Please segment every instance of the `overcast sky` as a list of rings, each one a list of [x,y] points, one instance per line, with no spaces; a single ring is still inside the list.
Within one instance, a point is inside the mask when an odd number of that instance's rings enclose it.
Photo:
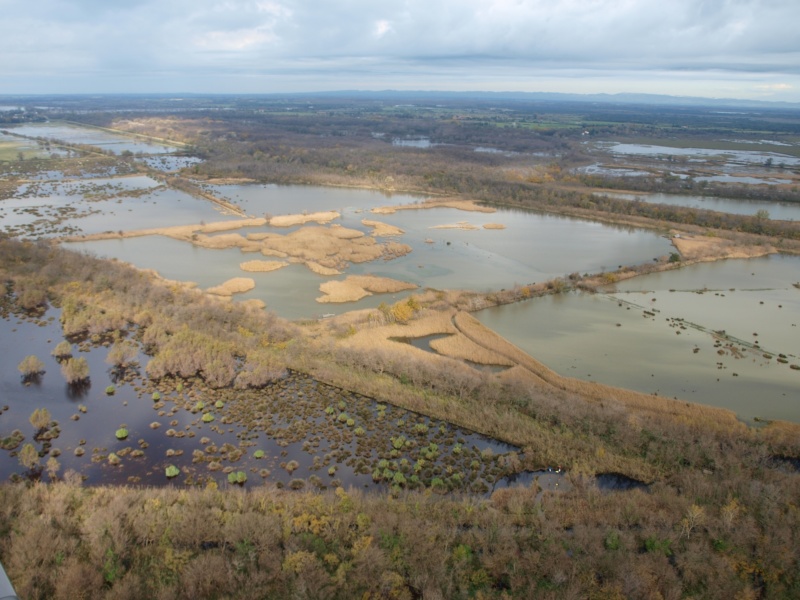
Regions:
[[[800,0],[0,0],[0,94],[137,92],[262,93],[354,89],[532,91],[591,93],[639,92],[726,98],[800,101]]]

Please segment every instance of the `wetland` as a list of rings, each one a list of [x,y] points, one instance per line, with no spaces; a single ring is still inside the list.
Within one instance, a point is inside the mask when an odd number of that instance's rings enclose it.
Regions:
[[[690,132],[680,141],[646,109],[618,125],[589,111],[579,117],[553,105],[533,116],[510,105],[497,112],[479,104],[433,110],[344,104],[315,115],[303,100],[289,115],[284,104],[152,114],[87,111],[64,121],[16,126],[10,141],[41,151],[36,156],[0,155],[0,354],[0,528],[13,532],[0,543],[2,560],[27,597],[64,589],[49,573],[66,573],[117,597],[148,597],[195,586],[204,572],[233,583],[262,577],[259,589],[279,597],[290,589],[341,590],[364,571],[397,597],[422,597],[422,587],[450,581],[442,597],[516,597],[532,591],[595,597],[662,595],[790,597],[796,586],[797,489],[800,292],[798,233],[792,211],[798,177],[792,116],[760,121],[748,135],[732,124],[712,141]],[[720,217],[709,226],[672,194],[692,181],[711,190]],[[625,195],[606,205],[595,196],[644,191],[676,209],[646,215]],[[21,557],[40,554],[52,568],[36,580]],[[765,206],[770,218],[750,218],[755,207]],[[703,113],[719,127],[725,117]]]

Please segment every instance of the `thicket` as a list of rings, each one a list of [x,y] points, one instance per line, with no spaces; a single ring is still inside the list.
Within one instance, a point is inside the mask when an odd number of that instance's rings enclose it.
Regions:
[[[795,598],[798,591],[798,519],[790,498],[799,494],[797,475],[789,486],[782,475],[769,471],[740,486],[697,473],[675,482],[684,492],[676,495],[673,485],[658,484],[648,492],[602,493],[574,478],[572,492],[539,494],[538,488],[497,490],[490,499],[448,497],[412,492],[395,499],[352,491],[316,494],[261,488],[250,491],[107,488],[82,489],[69,483],[0,486],[0,556],[21,598],[72,598],[79,589],[83,598],[364,598],[648,598]]]
[[[117,338],[130,332],[142,343],[150,358],[145,368],[149,376],[155,379],[170,376],[186,378],[200,376],[212,387],[225,387],[236,380],[242,386],[258,386],[282,375],[294,351],[291,343],[296,334],[295,327],[273,314],[208,299],[201,291],[162,281],[154,281],[152,276],[118,263],[101,261],[93,257],[55,248],[46,243],[20,242],[0,238],[0,277],[10,282],[11,293],[18,289],[35,290],[49,296],[61,310],[60,317],[65,336],[71,341],[117,339],[108,357],[116,366],[124,367],[136,359],[137,350],[131,343]],[[61,366],[68,383],[88,378],[88,372],[77,362],[84,359],[66,359]]]
[[[180,490],[82,489],[70,485],[0,485],[0,557],[23,598],[61,598],[83,589],[87,597],[356,597],[499,597],[737,597],[789,598],[797,595],[800,539],[800,476],[785,471],[772,456],[800,456],[795,429],[710,429],[699,423],[640,414],[614,401],[588,402],[576,394],[519,383],[499,383],[489,376],[438,361],[416,361],[383,352],[355,352],[301,343],[302,333],[271,315],[209,300],[195,292],[125,267],[38,244],[0,240],[0,263],[10,296],[19,280],[43,286],[55,305],[68,305],[63,324],[78,336],[113,336],[116,332],[103,330],[124,318],[132,334],[148,347],[156,368],[204,376],[208,366],[220,361],[225,378],[208,383],[249,385],[275,375],[289,360],[330,382],[522,444],[526,466],[563,465],[569,469],[572,492],[538,494],[537,489],[498,490],[490,500],[417,494],[363,496],[355,492],[317,495],[262,489],[244,495],[232,490]],[[606,495],[596,490],[583,475],[615,470],[654,482],[650,489]],[[42,468],[34,448],[19,455],[30,468]],[[224,369],[228,355],[237,362],[236,376]],[[94,327],[103,313],[117,315],[102,327]],[[189,362],[172,354],[184,350]]]

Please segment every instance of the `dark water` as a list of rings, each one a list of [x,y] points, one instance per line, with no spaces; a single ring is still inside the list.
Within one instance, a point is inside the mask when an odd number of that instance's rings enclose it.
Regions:
[[[515,447],[431,418],[293,374],[262,389],[247,391],[223,390],[213,394],[195,382],[187,382],[179,392],[173,384],[161,386],[157,403],[138,380],[134,383],[117,382],[113,396],[105,391],[116,379],[105,359],[108,348],[73,345],[74,356],[86,357],[90,368],[90,385],[78,389],[68,386],[51,351],[63,338],[55,309],[37,322],[12,316],[0,320],[0,353],[5,357],[0,367],[0,439],[18,429],[38,450],[45,451],[44,443],[33,439],[35,432],[28,419],[35,409],[46,408],[60,427],[60,435],[50,442],[60,464],[59,476],[70,468],[81,473],[89,484],[167,484],[166,467],[174,464],[182,473],[172,481],[180,484],[227,483],[227,471],[246,473],[248,487],[264,482],[297,488],[341,485],[383,490],[390,485],[402,487],[430,487],[441,492],[457,489],[485,493],[506,474],[500,460]],[[45,363],[45,372],[35,383],[25,384],[16,368],[24,357],[33,353]],[[0,450],[0,478],[32,476],[19,463],[14,451]],[[130,432],[127,438],[119,441],[114,433],[122,426]],[[108,461],[112,452],[120,458],[117,466]],[[84,448],[84,456],[74,455],[77,447]],[[206,413],[214,418],[209,423],[202,420]],[[142,369],[148,357],[140,355]]]

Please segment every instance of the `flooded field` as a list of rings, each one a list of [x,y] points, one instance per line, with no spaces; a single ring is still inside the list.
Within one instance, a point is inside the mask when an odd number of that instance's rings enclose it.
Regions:
[[[52,350],[62,339],[56,309],[35,322],[8,315],[0,320],[0,350],[5,358],[0,367],[0,441],[0,479],[41,475],[42,469],[23,469],[17,453],[28,442],[40,451],[42,468],[48,457],[56,457],[62,473],[71,468],[82,474],[88,483],[162,485],[172,481],[200,485],[212,479],[222,485],[232,478],[242,485],[258,485],[266,481],[296,489],[334,486],[428,488],[441,492],[457,489],[486,493],[506,475],[508,458],[515,448],[448,424],[293,374],[261,390],[225,390],[211,394],[191,381],[145,386],[138,377],[119,377],[106,362],[108,347],[73,344],[73,356],[87,359],[91,384],[75,387],[67,385]],[[15,367],[32,352],[45,363],[45,372],[26,384]],[[47,409],[53,422],[38,434],[28,419],[35,409]],[[140,353],[140,371],[149,359]],[[14,439],[17,429],[25,439]]]
[[[771,164],[795,167],[800,165],[800,159],[790,154],[785,154],[782,147],[779,151],[704,148],[700,147],[678,147],[642,144],[607,142],[603,146],[612,154],[623,155],[658,157],[680,157],[685,158],[689,161],[700,161],[715,160],[731,165],[758,165]]]
[[[92,234],[123,229],[128,230],[221,220],[231,217],[218,210],[217,206],[204,199],[199,199],[179,190],[169,189],[147,176],[120,177],[38,182],[20,185],[15,195],[0,202],[0,230],[13,235],[27,235],[34,237]]]
[[[517,304],[487,309],[476,314],[480,321],[563,375],[731,409],[745,419],[761,418],[800,421],[800,406],[797,392],[800,382],[800,356],[800,290],[793,286],[800,272],[800,257],[772,256],[767,258],[700,264],[679,270],[649,275],[622,282],[605,294],[570,294],[533,299]]]
[[[35,158],[39,159],[62,156],[66,153],[62,149],[50,147],[46,144],[40,143],[36,141],[5,134],[0,131],[0,162],[9,161],[17,161],[21,156],[23,160]],[[1,125],[0,129],[4,129]]]
[[[99,129],[56,122],[42,124],[38,123],[30,123],[7,128],[17,134],[31,138],[48,138],[54,141],[60,141],[72,144],[78,144],[95,146],[118,155],[126,151],[147,154],[167,154],[175,151],[177,147],[164,144],[156,143]]]

